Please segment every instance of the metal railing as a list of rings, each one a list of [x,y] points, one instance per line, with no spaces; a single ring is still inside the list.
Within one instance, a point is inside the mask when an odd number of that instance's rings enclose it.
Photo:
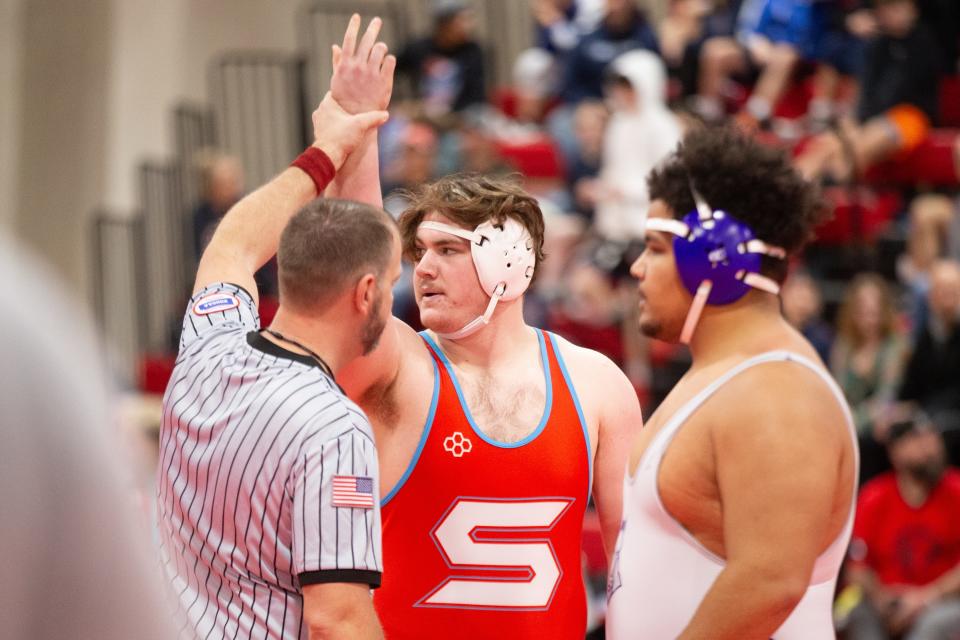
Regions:
[[[143,163],[139,169],[140,199],[142,210],[143,240],[143,256],[146,265],[144,294],[137,301],[146,313],[144,345],[148,350],[163,351],[171,346],[171,327],[182,313],[182,309],[189,296],[189,277],[194,270],[193,245],[189,237],[189,216],[185,215],[181,165],[173,163]]]
[[[93,278],[94,312],[107,344],[107,364],[122,384],[133,386],[136,375],[135,366],[136,356],[144,347],[144,338],[147,332],[147,313],[142,301],[146,293],[143,226],[141,218],[121,218],[102,211],[94,214],[91,237],[93,261],[92,268]]]
[[[187,216],[191,209],[200,199],[202,192],[202,185],[195,161],[200,151],[217,148],[217,140],[213,112],[210,106],[185,103],[180,103],[174,109],[173,118],[175,161],[180,169],[181,192],[182,196],[181,211]]]
[[[248,184],[257,185],[265,183],[290,162],[308,144],[304,89],[302,83],[304,60],[298,56],[273,52],[243,51],[222,54],[211,64],[209,81],[217,134],[221,149],[239,157]]]

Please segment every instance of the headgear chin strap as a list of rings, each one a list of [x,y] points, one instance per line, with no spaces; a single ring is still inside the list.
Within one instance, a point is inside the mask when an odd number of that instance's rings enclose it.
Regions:
[[[471,244],[471,254],[481,286],[490,299],[485,312],[454,333],[437,334],[446,339],[458,339],[471,335],[488,323],[499,300],[509,301],[520,297],[530,285],[535,267],[535,257],[532,240],[526,228],[515,219],[508,217],[500,224],[489,220],[479,225],[472,231],[448,224],[434,221],[422,221],[419,228],[442,232],[468,240]]]
[[[681,333],[680,341],[689,344],[705,304],[722,305],[730,304],[740,299],[752,288],[775,294],[779,293],[779,285],[773,280],[760,274],[761,256],[765,255],[779,259],[786,259],[786,251],[756,238],[751,228],[725,212],[712,209],[691,184],[696,209],[680,219],[647,218],[646,229],[674,235],[673,247],[676,264],[684,286],[694,297]]]

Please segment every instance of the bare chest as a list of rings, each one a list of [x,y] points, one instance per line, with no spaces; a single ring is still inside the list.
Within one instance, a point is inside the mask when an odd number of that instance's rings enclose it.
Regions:
[[[465,407],[476,426],[489,438],[506,443],[517,442],[532,434],[538,427],[545,413],[547,397],[544,380],[508,378],[504,376],[495,377],[488,374],[465,374],[461,372],[458,377]]]
[[[404,363],[395,381],[388,385],[370,389],[359,402],[369,417],[374,430],[378,451],[382,495],[387,495],[397,484],[409,466],[423,434],[435,391],[438,370],[428,356],[423,359],[410,359]],[[547,399],[546,387],[542,372],[538,368],[539,378],[518,376],[471,375],[467,372],[455,371],[464,406],[475,426],[491,439],[506,443],[519,442],[534,432],[544,416]]]

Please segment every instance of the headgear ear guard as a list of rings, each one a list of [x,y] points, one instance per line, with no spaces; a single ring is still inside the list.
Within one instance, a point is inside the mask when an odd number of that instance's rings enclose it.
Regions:
[[[681,342],[689,343],[705,304],[723,305],[730,304],[742,298],[752,287],[774,294],[779,293],[779,285],[771,279],[760,274],[761,256],[765,255],[779,259],[787,257],[785,250],[757,239],[749,226],[723,211],[712,209],[691,184],[691,189],[697,208],[681,220],[657,218],[647,218],[646,229],[674,234],[673,248],[676,263],[683,285],[695,296],[681,334]]]
[[[454,333],[438,335],[445,338],[456,339],[468,336],[487,324],[499,300],[509,301],[520,297],[531,284],[536,259],[530,234],[520,222],[507,216],[501,224],[489,220],[480,224],[472,231],[436,221],[423,221],[418,228],[439,231],[468,240],[471,244],[471,253],[476,271],[484,292],[491,298],[484,313]]]

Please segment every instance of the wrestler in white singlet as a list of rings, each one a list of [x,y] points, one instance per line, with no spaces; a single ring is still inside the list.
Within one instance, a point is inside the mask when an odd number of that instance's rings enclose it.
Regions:
[[[841,391],[823,368],[800,356],[786,351],[772,351],[748,359],[722,376],[683,406],[656,435],[645,450],[633,475],[627,474],[624,482],[623,521],[608,585],[609,607],[606,626],[607,637],[614,639],[640,638],[654,640],[674,639],[684,630],[725,564],[724,560],[706,549],[664,509],[657,486],[657,474],[664,455],[674,437],[694,413],[730,379],[749,368],[771,362],[789,361],[808,368],[822,378],[843,408],[851,438],[855,441],[854,427]],[[851,501],[850,511],[845,525],[834,541],[817,559],[804,597],[773,636],[773,640],[817,640],[835,637],[832,619],[832,601],[838,573],[851,535],[855,502]]]

